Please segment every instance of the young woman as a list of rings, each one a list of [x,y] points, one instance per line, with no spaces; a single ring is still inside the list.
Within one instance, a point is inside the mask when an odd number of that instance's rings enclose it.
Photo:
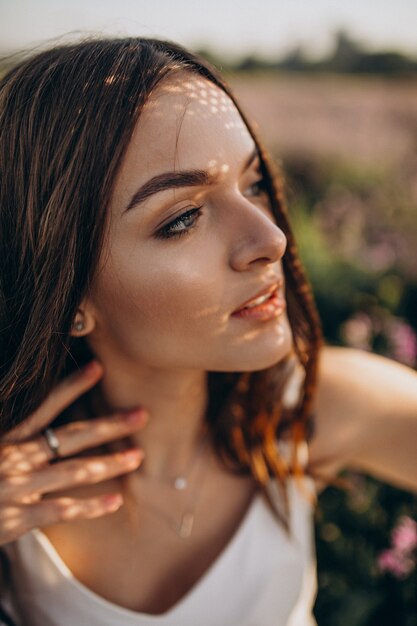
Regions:
[[[155,623],[164,626],[306,626],[314,623],[312,611],[316,589],[312,521],[314,494],[346,467],[355,467],[417,492],[417,375],[412,369],[373,354],[324,345],[314,301],[299,258],[283,200],[282,186],[253,130],[224,81],[206,62],[172,43],[149,39],[104,39],[55,48],[21,62],[3,78],[0,88],[0,341],[1,357],[0,542],[2,549],[2,620],[26,626],[142,626]]]

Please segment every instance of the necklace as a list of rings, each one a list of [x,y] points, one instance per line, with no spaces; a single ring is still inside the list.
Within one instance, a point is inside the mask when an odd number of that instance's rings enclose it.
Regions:
[[[177,517],[170,516],[165,512],[154,506],[148,503],[139,505],[147,509],[151,512],[163,518],[168,524],[171,529],[182,539],[187,539],[191,536],[194,525],[196,507],[201,495],[203,491],[202,487],[207,474],[208,463],[205,465],[201,465],[200,470],[196,476],[195,484],[188,500],[181,510],[179,522]],[[180,490],[184,492],[188,486],[188,480],[187,482],[187,487]]]
[[[204,469],[208,464],[202,466],[196,478],[195,486],[180,515],[180,521],[168,515],[153,505],[146,503],[140,503],[141,506],[158,515],[167,521],[171,529],[182,539],[186,539],[191,536],[194,525],[196,507],[202,491],[203,480],[202,479]],[[154,477],[146,477],[146,480],[164,484],[176,490],[180,496],[188,495],[189,482],[189,478],[193,469],[200,458],[204,447],[209,440],[209,429],[205,423],[203,426],[203,435],[196,451],[185,470],[181,473],[169,479],[162,480]],[[96,404],[94,396],[89,399],[90,409]],[[138,470],[143,475],[143,467],[146,463],[146,459]],[[204,477],[208,474],[206,470]]]
[[[192,470],[196,467],[197,461],[202,458],[202,453],[209,440],[207,428],[205,433],[195,454],[194,454],[185,471],[168,480],[162,480],[158,478],[150,478],[151,481],[162,483],[176,490],[182,498],[186,497],[186,501],[182,508],[179,519],[168,514],[152,504],[146,503],[138,504],[156,515],[163,518],[168,524],[171,529],[182,539],[188,539],[193,531],[195,516],[195,511],[202,492],[203,480],[207,474],[208,463],[203,463],[195,477],[195,482],[193,490],[188,495],[189,481]]]
[[[165,483],[174,488],[178,491],[185,491],[188,487],[188,478],[191,473],[193,468],[196,464],[206,443],[208,438],[208,433],[206,428],[197,449],[192,457],[185,470],[181,473],[173,477],[167,479],[167,478],[162,479],[153,477],[147,477],[147,479],[153,481],[161,483]],[[146,467],[146,459],[142,467]]]

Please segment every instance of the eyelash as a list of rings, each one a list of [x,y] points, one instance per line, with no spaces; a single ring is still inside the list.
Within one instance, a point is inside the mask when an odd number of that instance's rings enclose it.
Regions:
[[[259,195],[259,196],[267,192],[267,183],[266,178],[262,177],[256,181],[249,186],[252,187],[258,186],[258,192],[254,194],[255,196]]]
[[[196,227],[199,217],[201,217],[203,205],[196,207],[188,210],[160,229],[155,234],[156,239],[174,239],[179,238],[190,233],[190,231]],[[258,191],[254,195],[254,197],[263,195],[267,189],[266,179],[263,177],[251,184],[250,187],[258,187]],[[181,224],[190,217],[194,217],[194,220],[189,227],[178,231],[173,230],[175,227]]]
[[[201,214],[202,205],[188,210],[179,216],[174,220],[166,225],[156,232],[155,236],[159,239],[167,239],[178,238],[184,235],[189,233],[196,225],[196,223]],[[173,229],[180,224],[183,224],[185,220],[194,215],[195,219],[191,226],[183,229],[179,231],[174,231]]]

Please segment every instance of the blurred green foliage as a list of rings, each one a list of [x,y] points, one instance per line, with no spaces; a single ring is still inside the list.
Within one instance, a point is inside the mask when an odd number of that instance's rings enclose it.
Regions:
[[[335,160],[313,160],[299,156],[282,159],[289,194],[289,213],[299,251],[314,292],[326,340],[333,345],[349,345],[376,352],[412,367],[417,368],[417,258],[410,258],[410,251],[417,253],[417,215],[411,184],[406,186],[399,172],[389,172]],[[402,515],[417,520],[417,497],[356,472],[344,472],[343,476],[352,482],[352,491],[329,487],[320,495],[316,518],[317,554],[319,586],[315,615],[319,626],[417,626],[417,571],[414,563],[411,572],[401,577],[392,573],[383,573],[378,567],[378,557],[390,544],[390,533]]]

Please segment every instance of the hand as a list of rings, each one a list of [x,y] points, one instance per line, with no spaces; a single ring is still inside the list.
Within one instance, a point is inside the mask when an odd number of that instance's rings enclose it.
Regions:
[[[31,529],[69,520],[98,517],[117,510],[124,501],[119,493],[84,499],[61,497],[54,498],[50,495],[62,489],[69,489],[80,485],[100,482],[137,469],[144,457],[143,449],[135,448],[116,453],[60,460],[51,464],[53,454],[42,432],[60,413],[80,396],[97,383],[103,373],[103,367],[96,361],[92,361],[82,370],[72,374],[57,385],[33,414],[0,440],[0,546],[13,541]],[[75,455],[81,451],[130,435],[146,424],[148,415],[144,409],[139,408],[129,412],[120,412],[109,416],[75,422],[55,428],[53,432],[59,440],[59,459]],[[42,499],[43,495],[48,495],[48,499]]]

